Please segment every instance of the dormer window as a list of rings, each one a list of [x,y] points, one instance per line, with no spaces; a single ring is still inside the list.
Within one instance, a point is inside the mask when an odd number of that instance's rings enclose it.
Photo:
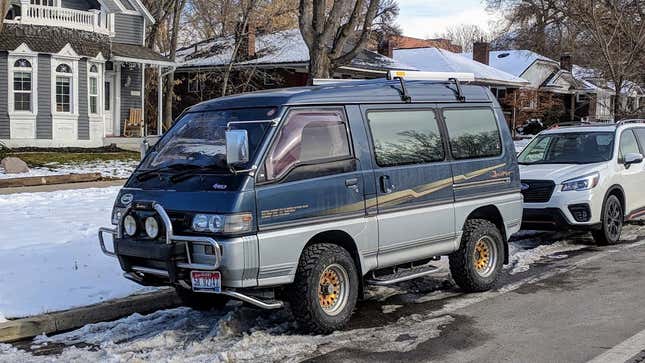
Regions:
[[[70,66],[66,64],[61,64],[56,68],[56,72],[63,73],[72,73],[72,71]]]
[[[13,80],[14,104],[14,111],[21,111],[32,112],[32,74],[33,72],[31,63],[26,59],[22,58],[15,61],[14,66]]]

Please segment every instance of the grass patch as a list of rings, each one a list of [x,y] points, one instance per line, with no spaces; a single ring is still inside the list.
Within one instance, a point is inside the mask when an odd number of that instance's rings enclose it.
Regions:
[[[0,155],[0,159],[5,156],[14,156],[19,158],[26,162],[31,167],[42,167],[46,166],[51,167],[55,167],[55,165],[46,165],[51,163],[66,164],[73,164],[97,161],[95,160],[106,161],[119,160],[124,161],[135,160],[139,160],[140,154],[135,152],[121,151],[120,152],[98,153],[78,153],[56,152],[7,152],[6,155]]]

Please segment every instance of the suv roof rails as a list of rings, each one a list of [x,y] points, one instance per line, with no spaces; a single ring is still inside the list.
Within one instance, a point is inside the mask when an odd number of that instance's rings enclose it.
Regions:
[[[625,119],[617,122],[616,125],[617,127],[620,126],[628,124],[637,124],[644,123],[645,125],[645,119]]]
[[[451,82],[455,84],[456,88],[457,100],[460,102],[465,102],[466,100],[461,88],[460,82],[471,82],[475,81],[475,77],[473,73],[447,72],[431,72],[411,71],[393,70],[388,72],[387,77],[388,80],[399,80],[401,84],[402,101],[409,103],[413,100],[406,89],[405,80],[415,80],[438,81]]]

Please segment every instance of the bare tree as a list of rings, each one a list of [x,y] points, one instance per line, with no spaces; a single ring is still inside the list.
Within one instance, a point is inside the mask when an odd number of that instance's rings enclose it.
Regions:
[[[379,10],[380,0],[300,0],[299,11],[299,27],[305,42],[309,50],[309,83],[312,83],[314,78],[329,78],[337,68],[348,63],[359,54],[361,50],[365,48],[370,38],[373,22]]]
[[[598,69],[604,77],[612,83],[612,87],[619,96],[626,91],[628,82],[633,81],[639,82],[642,76],[643,55],[645,51],[645,3],[641,0],[569,0],[565,9],[566,14],[579,33],[578,39],[588,46],[582,47],[582,51],[586,53],[589,65]],[[614,116],[620,116],[622,102],[614,102]]]
[[[9,0],[0,0],[0,31],[1,33],[4,29],[4,20],[9,10],[11,5]]]
[[[493,40],[494,37],[492,33],[485,30],[478,25],[470,24],[462,24],[449,27],[442,33],[434,35],[438,38],[449,39],[453,43],[461,46],[464,52],[471,52],[473,47],[473,43],[477,41],[485,41],[489,42]]]

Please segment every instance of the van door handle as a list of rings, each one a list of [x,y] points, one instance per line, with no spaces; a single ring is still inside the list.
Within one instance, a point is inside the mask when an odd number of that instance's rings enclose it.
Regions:
[[[349,179],[346,179],[345,182],[345,186],[349,189],[354,191],[358,191],[358,178],[353,178]]]
[[[380,181],[382,192],[387,194],[388,193],[392,193],[394,189],[394,184],[393,186],[390,180],[390,176],[384,175],[380,177]]]

